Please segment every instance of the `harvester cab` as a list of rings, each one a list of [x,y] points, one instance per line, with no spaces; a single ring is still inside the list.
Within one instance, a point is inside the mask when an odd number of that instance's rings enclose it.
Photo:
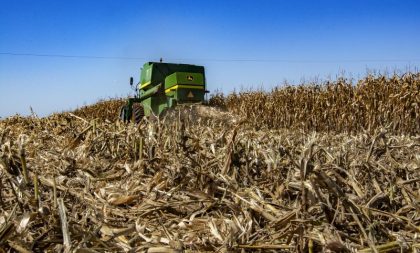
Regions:
[[[190,103],[203,103],[205,100],[206,89],[204,67],[187,64],[180,64],[156,62],[148,62],[143,65],[140,76],[140,80],[136,87],[136,96],[133,98],[128,98],[127,102],[121,109],[120,118],[125,121],[131,121],[137,123],[145,116],[153,115],[160,116],[166,109],[174,107],[179,104]],[[133,78],[130,78],[130,85],[133,86]]]

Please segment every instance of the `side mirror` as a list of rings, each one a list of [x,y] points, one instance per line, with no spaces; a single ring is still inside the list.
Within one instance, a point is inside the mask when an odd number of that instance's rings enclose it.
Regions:
[[[134,85],[133,84],[133,77],[130,77],[130,86]]]

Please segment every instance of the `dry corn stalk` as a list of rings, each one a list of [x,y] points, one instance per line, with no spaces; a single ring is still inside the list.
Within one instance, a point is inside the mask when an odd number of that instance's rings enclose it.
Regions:
[[[391,84],[389,88],[377,84],[381,79],[365,79],[374,84],[358,87],[342,85],[323,88],[324,92],[312,93],[304,87],[275,91],[271,94],[257,93],[236,95],[226,98],[230,112],[221,112],[213,108],[201,107],[181,107],[160,119],[149,119],[137,126],[112,120],[118,113],[118,101],[103,102],[71,113],[55,114],[45,118],[27,117],[11,117],[0,122],[0,248],[22,252],[70,250],[85,252],[113,252],[118,251],[167,252],[267,250],[319,252],[323,250],[347,252],[359,250],[366,252],[382,252],[386,250],[416,250],[420,230],[419,204],[420,194],[420,136],[399,134],[399,132],[413,132],[413,124],[407,116],[412,108],[403,105],[393,108],[389,115],[399,114],[391,128],[381,129],[380,116],[389,121],[389,116],[366,113],[367,107],[382,111],[392,106],[378,102],[384,97],[394,94],[390,101],[412,101],[416,89],[409,85],[418,84],[418,76],[404,76],[394,81],[386,79],[382,82],[410,83],[403,89],[398,90]],[[343,92],[351,98],[357,90],[360,111],[350,111]],[[333,102],[342,105],[344,117],[333,119],[329,113],[341,114],[339,108],[313,107],[315,102],[321,105]],[[373,85],[384,93],[372,101],[366,97]],[[19,143],[21,134],[26,134],[25,153]],[[333,127],[350,133],[327,133]],[[365,127],[370,121],[371,131],[358,131]],[[282,126],[297,126],[294,130],[281,129]],[[311,95],[320,98],[319,102],[310,99]],[[268,114],[255,118],[266,109]],[[357,118],[361,122],[352,122],[351,117]],[[29,182],[23,181],[26,173]]]

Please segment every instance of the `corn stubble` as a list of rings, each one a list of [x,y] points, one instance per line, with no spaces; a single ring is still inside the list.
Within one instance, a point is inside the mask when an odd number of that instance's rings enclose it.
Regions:
[[[257,251],[304,252],[379,252],[400,251],[417,252],[420,248],[420,205],[419,74],[400,77],[369,77],[353,87],[342,80],[328,85],[280,88],[269,93],[255,92],[213,97],[211,103],[224,106],[227,110],[198,106],[183,106],[169,112],[162,118],[149,118],[139,125],[125,124],[114,119],[122,102],[118,100],[105,101],[70,112],[55,114],[45,118],[16,116],[0,121],[0,252],[62,251],[71,252],[194,252],[213,251],[252,252]]]

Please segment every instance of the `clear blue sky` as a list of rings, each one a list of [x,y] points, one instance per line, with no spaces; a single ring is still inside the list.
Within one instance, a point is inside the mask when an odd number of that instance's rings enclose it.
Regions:
[[[131,75],[138,81],[139,70],[143,62],[157,60],[162,56],[164,60],[205,65],[209,91],[220,90],[227,92],[252,87],[269,89],[288,80],[297,84],[302,78],[310,79],[334,77],[343,71],[356,77],[365,75],[367,68],[382,71],[414,69],[420,65],[420,1],[368,1],[343,0],[325,1],[238,0],[151,0],[147,1],[85,0],[0,0],[0,118],[18,113],[28,115],[30,105],[39,116],[66,110],[94,102],[100,98],[127,96],[130,92],[128,81]],[[143,59],[98,59],[24,56],[8,55],[3,53],[80,56],[133,57]]]

